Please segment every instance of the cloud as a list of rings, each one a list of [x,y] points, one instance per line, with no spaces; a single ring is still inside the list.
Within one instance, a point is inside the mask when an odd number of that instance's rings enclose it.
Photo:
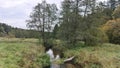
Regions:
[[[26,1],[24,0],[0,0],[0,4],[1,6],[0,7],[3,8],[11,8],[22,4]]]
[[[22,28],[26,28],[26,24],[25,20],[29,17],[30,11],[31,13],[33,6],[34,8],[34,5],[38,3],[38,0],[28,0],[30,1],[26,0],[0,0],[0,11],[1,9],[0,14],[0,22],[2,22],[10,25],[15,27]]]
[[[29,17],[31,11],[32,12],[34,6],[38,3],[42,1],[43,0],[0,0],[0,22],[2,22],[10,25],[16,27],[21,28],[25,28],[26,30],[26,24],[25,19],[26,21]],[[60,4],[61,0],[45,0],[49,3],[56,3],[58,7]]]
[[[37,3],[35,2],[39,2],[39,0],[0,0],[0,7],[3,8],[12,8],[18,6],[20,6],[21,4],[21,6],[25,4],[32,4],[30,5]]]

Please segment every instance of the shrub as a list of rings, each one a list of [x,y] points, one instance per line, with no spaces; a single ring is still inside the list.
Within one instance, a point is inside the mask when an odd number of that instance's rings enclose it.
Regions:
[[[117,44],[120,44],[120,18],[114,20],[110,20],[105,24],[103,26],[103,30],[105,31],[108,36],[109,40],[109,42]]]
[[[90,46],[95,46],[101,44],[105,42],[107,42],[107,37],[105,33],[99,28],[93,28],[89,30],[88,30],[86,35],[85,38],[85,45]]]
[[[112,15],[114,19],[119,18],[120,18],[120,6],[119,6],[114,10]]]
[[[40,55],[38,55],[36,60],[37,64],[41,65],[43,67],[51,65],[50,64],[50,59],[48,55],[44,54]]]

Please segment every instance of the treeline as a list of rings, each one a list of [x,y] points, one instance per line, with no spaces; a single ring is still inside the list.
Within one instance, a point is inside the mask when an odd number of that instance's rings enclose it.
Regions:
[[[51,31],[52,31],[52,35],[51,37],[55,39],[59,39],[66,42],[66,45],[75,45],[80,41],[86,42],[84,43],[87,45],[98,45],[102,43],[107,42],[113,43],[120,44],[120,25],[119,27],[120,20],[119,22],[120,14],[120,8],[119,3],[120,5],[120,0],[111,0],[105,1],[89,0],[63,0],[61,3],[61,8],[62,9],[58,10],[55,4],[49,4],[44,0],[41,2],[43,3],[39,3],[33,8],[33,12],[30,15],[30,19],[26,21],[28,22],[27,26],[30,28],[36,29],[41,32],[42,35],[41,36],[43,40],[44,44],[49,39],[48,36],[45,35],[45,32],[51,33]],[[53,30],[53,32],[52,29],[54,24],[55,26]],[[56,23],[57,21],[57,25]]]
[[[39,34],[40,32],[33,30],[22,29],[18,28],[14,28],[6,24],[2,23],[0,23],[0,37],[9,37],[22,38],[37,38],[41,36]]]

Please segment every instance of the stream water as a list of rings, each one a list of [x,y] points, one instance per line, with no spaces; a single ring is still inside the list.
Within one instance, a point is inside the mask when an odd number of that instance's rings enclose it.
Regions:
[[[60,55],[59,54],[55,56],[57,57],[54,57],[53,51],[54,50],[50,49],[45,53],[49,55],[51,64],[50,67],[51,68],[66,68],[66,65],[64,64],[59,64],[53,63],[56,61],[60,59]],[[64,60],[64,62],[70,61],[74,59],[74,56],[69,58]]]
[[[54,63],[54,61],[61,59],[60,58],[60,56],[58,54],[55,58],[53,52],[53,51],[54,50],[50,49],[45,53],[49,55],[51,64],[50,68],[61,68],[60,65]]]

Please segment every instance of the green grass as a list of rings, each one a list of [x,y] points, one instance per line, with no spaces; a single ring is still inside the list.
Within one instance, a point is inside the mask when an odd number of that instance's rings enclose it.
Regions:
[[[0,68],[42,68],[43,66],[44,64],[44,66],[48,64],[49,60],[48,62],[49,57],[47,60],[47,57],[44,53],[44,48],[40,45],[37,44],[38,40],[37,42],[37,39],[26,39],[10,38],[0,38]]]
[[[71,56],[75,56],[76,57],[74,63],[80,64],[81,65],[85,68],[120,68],[120,45],[108,44],[104,44],[100,46],[88,47],[78,47],[74,49],[68,50],[65,52],[65,56],[66,58]]]
[[[0,38],[0,68],[44,68],[42,67],[50,64],[48,56],[45,54],[44,53],[44,47],[42,45],[38,45],[38,40],[36,39],[30,39],[20,38],[22,39],[14,38]],[[71,49],[65,49],[64,56],[65,56],[62,60],[69,57],[74,56],[75,56],[75,58],[74,63],[83,66],[83,68],[120,68],[120,45],[111,44],[107,43],[99,46],[84,46],[84,43],[79,43],[78,46]],[[59,44],[55,44],[58,45],[60,44],[60,46],[56,46],[56,48],[60,48],[64,49],[63,45],[62,48],[60,42]],[[62,61],[57,61],[60,63],[62,63]],[[58,40],[57,43],[59,42]]]
[[[38,39],[30,38],[25,39],[27,38],[10,38],[0,37],[0,42],[7,42],[5,43],[9,42],[13,43],[12,42],[14,43],[15,42],[24,42],[33,43],[37,43],[38,41]]]

